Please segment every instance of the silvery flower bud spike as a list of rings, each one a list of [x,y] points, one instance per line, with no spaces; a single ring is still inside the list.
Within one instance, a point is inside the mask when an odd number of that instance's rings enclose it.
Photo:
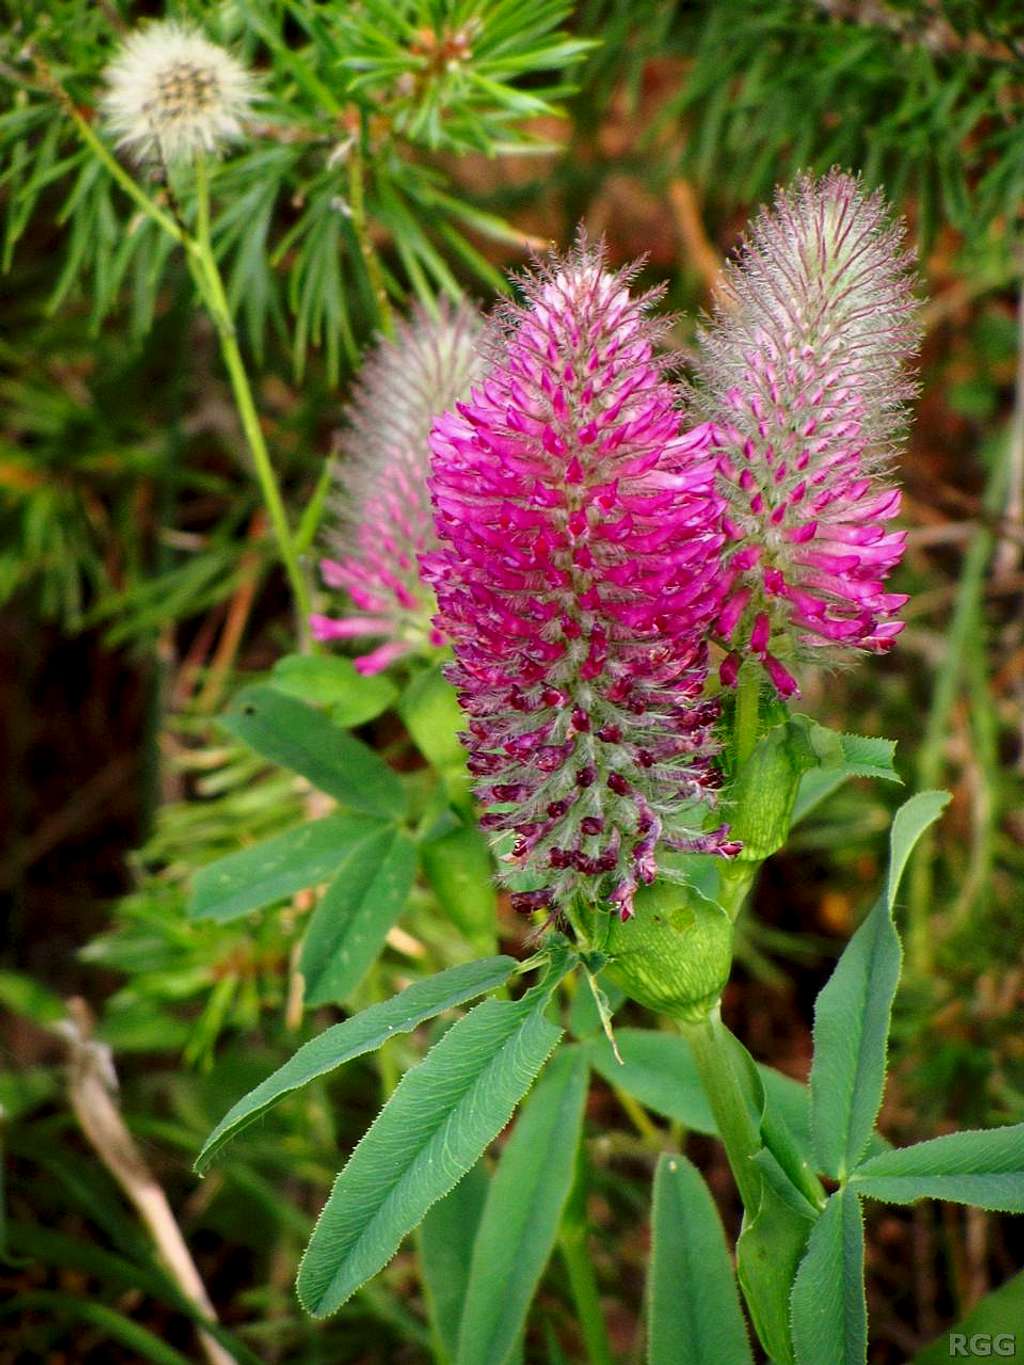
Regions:
[[[889,463],[903,430],[905,401],[915,392],[907,368],[919,338],[908,257],[902,247],[902,230],[887,220],[881,195],[866,195],[855,178],[835,170],[821,179],[802,178],[759,217],[737,263],[727,270],[723,300],[699,339],[698,385],[691,398],[709,423],[718,460],[720,490],[727,500],[725,566],[727,595],[715,628],[731,648],[721,668],[723,683],[733,684],[745,656],[759,659],[778,692],[786,698],[798,690],[789,662],[839,663],[854,650],[885,651],[903,628],[896,615],[906,596],[886,591],[885,580],[904,552],[905,533],[888,529],[900,506],[900,492],[887,478]]]
[[[381,340],[363,367],[348,409],[344,459],[339,468],[335,527],[324,537],[329,553],[320,566],[324,583],[347,594],[351,609],[341,617],[317,614],[311,618],[312,633],[322,641],[375,638],[381,642],[355,660],[362,673],[377,673],[402,656],[441,645],[444,637],[430,621],[435,605],[419,569],[419,557],[436,543],[427,484],[430,454],[428,438],[433,418],[463,395],[480,369],[479,345],[480,319],[472,306],[441,304],[437,318],[418,308],[409,321],[400,323],[394,338]]]

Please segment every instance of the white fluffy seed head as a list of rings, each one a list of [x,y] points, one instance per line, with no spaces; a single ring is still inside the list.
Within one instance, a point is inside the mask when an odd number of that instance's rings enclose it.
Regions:
[[[207,39],[196,27],[171,21],[158,21],[131,35],[105,72],[107,87],[101,106],[105,124],[124,149],[141,161],[155,157],[167,163],[190,159],[199,151],[215,155],[228,143],[243,138],[242,123],[256,94],[252,76],[233,55]]]

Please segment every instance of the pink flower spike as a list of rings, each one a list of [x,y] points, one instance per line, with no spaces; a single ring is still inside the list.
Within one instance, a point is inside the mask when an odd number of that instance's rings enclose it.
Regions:
[[[796,684],[788,670],[766,653],[768,639],[781,643],[788,659],[835,663],[851,650],[872,650],[888,639],[897,596],[883,592],[884,581],[903,555],[903,533],[885,531],[884,523],[899,512],[899,491],[884,482],[905,423],[905,403],[915,393],[907,369],[920,335],[901,229],[889,223],[880,195],[867,196],[856,179],[836,170],[819,180],[804,177],[757,220],[748,243],[726,277],[725,300],[699,338],[698,386],[691,397],[713,431],[720,489],[728,501],[730,595],[721,613],[739,649],[760,658],[780,693],[792,696]]]
[[[334,526],[325,537],[331,554],[320,561],[321,574],[327,587],[346,593],[353,611],[338,619],[319,613],[309,619],[314,638],[323,641],[378,637],[389,643],[355,661],[361,672],[377,672],[407,653],[431,653],[440,643],[431,619],[434,607],[431,591],[421,579],[418,556],[436,543],[427,484],[430,456],[428,438],[433,417],[460,398],[481,368],[478,350],[480,319],[473,308],[442,303],[437,319],[420,309],[398,327],[393,339],[380,340],[359,375],[347,413],[346,456],[338,471]]]
[[[440,549],[424,557],[424,574],[438,595],[438,626],[455,648],[449,675],[471,720],[466,738],[488,829],[511,835],[506,865],[522,907],[559,909],[581,896],[629,919],[636,890],[655,876],[660,839],[719,841],[703,831],[705,807],[713,801],[711,763],[716,706],[701,699],[707,668],[706,634],[722,603],[720,512],[708,430],[686,437],[665,361],[654,349],[665,328],[649,315],[654,297],[631,298],[628,275],[606,271],[603,252],[580,240],[575,250],[520,281],[526,302],[500,307],[487,340],[489,372],[465,400],[434,423],[432,489]],[[494,796],[515,792],[511,810]]]

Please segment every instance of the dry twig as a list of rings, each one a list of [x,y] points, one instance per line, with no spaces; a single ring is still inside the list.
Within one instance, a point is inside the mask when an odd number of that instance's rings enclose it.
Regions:
[[[69,1016],[62,1028],[69,1051],[69,1101],[82,1130],[94,1150],[137,1211],[153,1237],[159,1255],[182,1294],[213,1322],[217,1316],[165,1195],[126,1126],[113,1096],[118,1084],[109,1049],[92,1039],[92,1016],[85,1001],[76,997],[68,1001]],[[198,1335],[203,1352],[210,1365],[233,1365],[233,1358],[210,1334],[200,1329]]]

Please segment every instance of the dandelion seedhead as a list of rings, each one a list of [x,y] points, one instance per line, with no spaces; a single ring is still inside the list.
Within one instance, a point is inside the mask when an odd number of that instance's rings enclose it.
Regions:
[[[903,426],[905,401],[915,392],[906,368],[919,338],[907,256],[902,247],[902,230],[888,221],[881,195],[866,196],[856,179],[835,170],[821,179],[803,178],[758,219],[737,264],[726,273],[725,299],[700,337],[699,386],[692,396],[701,415],[711,422],[726,510],[728,593],[716,629],[734,647],[722,667],[723,682],[733,682],[744,654],[759,657],[782,696],[795,694],[796,681],[780,658],[836,663],[851,649],[881,651],[890,647],[903,625],[894,618],[906,596],[884,591],[884,580],[902,555],[906,534],[886,529],[900,506],[900,491],[886,482],[887,466]]]
[[[255,80],[233,55],[207,39],[196,27],[170,20],[153,23],[130,35],[105,72],[107,88],[102,100],[102,115],[121,148],[129,150],[138,160],[157,159],[169,164],[194,157],[197,152],[216,154],[228,143],[243,137],[242,123],[255,96]]]
[[[454,307],[442,301],[437,318],[418,308],[409,321],[400,323],[394,338],[380,341],[362,369],[347,415],[346,458],[340,472],[344,482],[335,499],[336,525],[326,538],[330,553],[320,564],[326,585],[347,591],[353,610],[339,619],[321,614],[311,617],[312,632],[321,640],[382,637],[382,643],[355,661],[363,673],[379,672],[402,654],[441,644],[441,636],[431,622],[434,600],[419,571],[419,556],[436,543],[427,482],[430,462],[428,439],[434,416],[461,398],[480,369],[480,317],[468,303]]]
[[[578,894],[630,917],[636,887],[655,878],[657,845],[730,852],[722,830],[704,832],[704,806],[715,781],[710,733],[717,707],[701,699],[707,671],[706,631],[719,606],[720,502],[714,488],[715,463],[707,429],[686,437],[665,361],[654,353],[663,327],[648,315],[653,297],[631,298],[628,275],[607,272],[602,252],[581,239],[574,251],[522,280],[525,302],[500,308],[489,343],[490,368],[468,398],[434,422],[432,489],[440,548],[424,562],[440,606],[436,622],[456,652],[450,675],[468,717],[469,764],[485,807],[484,827],[514,835],[507,861],[519,872],[515,902],[522,909],[566,910]]]

